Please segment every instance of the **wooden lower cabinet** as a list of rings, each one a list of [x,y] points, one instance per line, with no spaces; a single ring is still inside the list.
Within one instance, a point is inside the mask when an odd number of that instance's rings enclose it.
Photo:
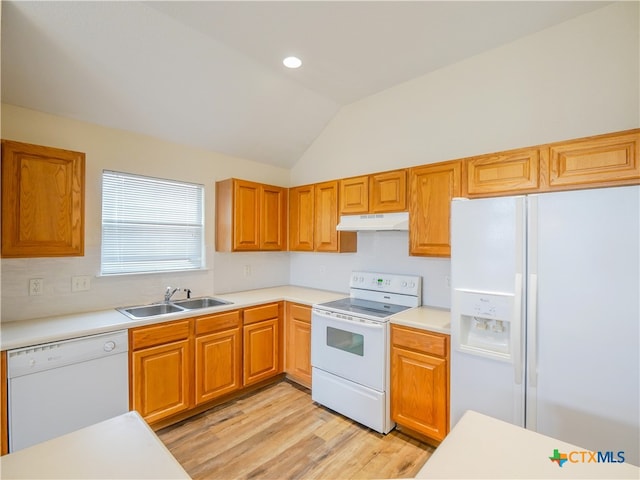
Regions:
[[[193,376],[192,357],[191,320],[184,320],[162,325],[130,330],[131,361],[131,408],[139,412],[144,419],[151,424],[170,416],[186,411],[193,406],[192,391],[191,385]]]
[[[436,441],[444,440],[449,428],[449,336],[397,325],[391,325],[391,417],[396,423]]]
[[[239,310],[235,310],[129,329],[130,359],[130,409],[138,411],[147,422],[153,425],[165,426],[206,409],[208,403],[212,406],[223,397],[242,392],[243,388],[264,382],[282,373],[283,363],[282,328],[284,301]]]
[[[285,362],[285,371],[288,377],[306,387],[311,388],[311,307],[294,303],[286,303],[285,327],[286,331]]]
[[[241,316],[239,311],[232,311],[219,314],[206,316],[195,319],[195,404],[199,405],[240,389],[242,385],[241,367],[242,363],[242,343]]]
[[[282,371],[282,342],[280,334],[283,315],[283,302],[245,309],[243,313],[243,385],[248,386],[267,379],[276,375]]]

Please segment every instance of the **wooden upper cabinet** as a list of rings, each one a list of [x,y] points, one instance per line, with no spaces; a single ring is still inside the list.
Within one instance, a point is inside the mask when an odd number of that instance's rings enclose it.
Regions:
[[[314,251],[315,209],[315,189],[314,185],[307,185],[289,189],[289,249],[295,251]]]
[[[287,188],[267,185],[260,185],[259,191],[260,193],[260,250],[286,250],[287,242]]]
[[[235,180],[233,187],[233,250],[259,250],[260,246],[260,199],[259,184],[241,180]]]
[[[286,250],[286,232],[287,192],[285,188],[273,186],[237,179],[228,179],[216,183],[216,250],[225,251]]]
[[[540,177],[541,163],[546,164],[546,149],[528,148],[468,158],[465,163],[466,175],[466,190],[463,194],[470,197],[485,196],[493,196],[505,194],[527,193],[537,191],[540,187]]]
[[[549,189],[558,189],[635,184],[640,183],[640,129],[591,137],[550,145],[549,150]]]
[[[2,140],[2,257],[43,257],[80,256],[84,255],[84,211],[85,153],[78,152],[5,140]]]
[[[356,232],[338,232],[336,229],[338,222],[338,213],[339,181],[330,181],[322,183],[315,184],[315,214],[314,251],[331,252],[356,252],[357,236]]]
[[[339,180],[340,214],[344,215],[357,214],[365,214],[369,212],[369,176],[360,176]]]
[[[410,172],[410,230],[409,234],[410,250],[410,255],[438,256],[445,257],[450,256],[450,206],[452,198],[460,196],[461,161],[453,161],[412,168]]]
[[[397,171],[386,172],[370,175],[370,187],[369,191],[370,205],[370,213],[380,213],[405,211],[407,208],[407,170],[395,170]]]
[[[407,207],[407,170],[399,170],[343,179],[339,180],[340,190],[339,194],[340,202],[340,214],[344,215],[406,211]]]

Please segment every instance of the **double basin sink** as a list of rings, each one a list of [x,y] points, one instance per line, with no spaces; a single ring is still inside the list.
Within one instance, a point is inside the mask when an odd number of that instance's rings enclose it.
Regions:
[[[222,300],[212,297],[202,297],[198,298],[138,306],[117,308],[117,310],[132,319],[141,319],[168,314],[226,305],[232,304],[232,302]]]

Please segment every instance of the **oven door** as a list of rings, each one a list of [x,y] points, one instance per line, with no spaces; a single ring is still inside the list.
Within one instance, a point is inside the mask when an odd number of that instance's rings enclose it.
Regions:
[[[386,352],[386,336],[387,324],[354,317],[347,319],[343,315],[314,308],[312,312],[311,354],[312,366],[338,376],[381,392],[385,392]]]

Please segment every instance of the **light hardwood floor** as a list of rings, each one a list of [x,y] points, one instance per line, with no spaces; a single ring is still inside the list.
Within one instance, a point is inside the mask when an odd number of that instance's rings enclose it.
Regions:
[[[432,453],[433,448],[394,430],[386,435],[382,435],[312,402],[309,391],[287,381],[283,381],[215,408],[197,416],[161,430],[156,433],[193,479],[332,479],[409,478],[414,476]]]

